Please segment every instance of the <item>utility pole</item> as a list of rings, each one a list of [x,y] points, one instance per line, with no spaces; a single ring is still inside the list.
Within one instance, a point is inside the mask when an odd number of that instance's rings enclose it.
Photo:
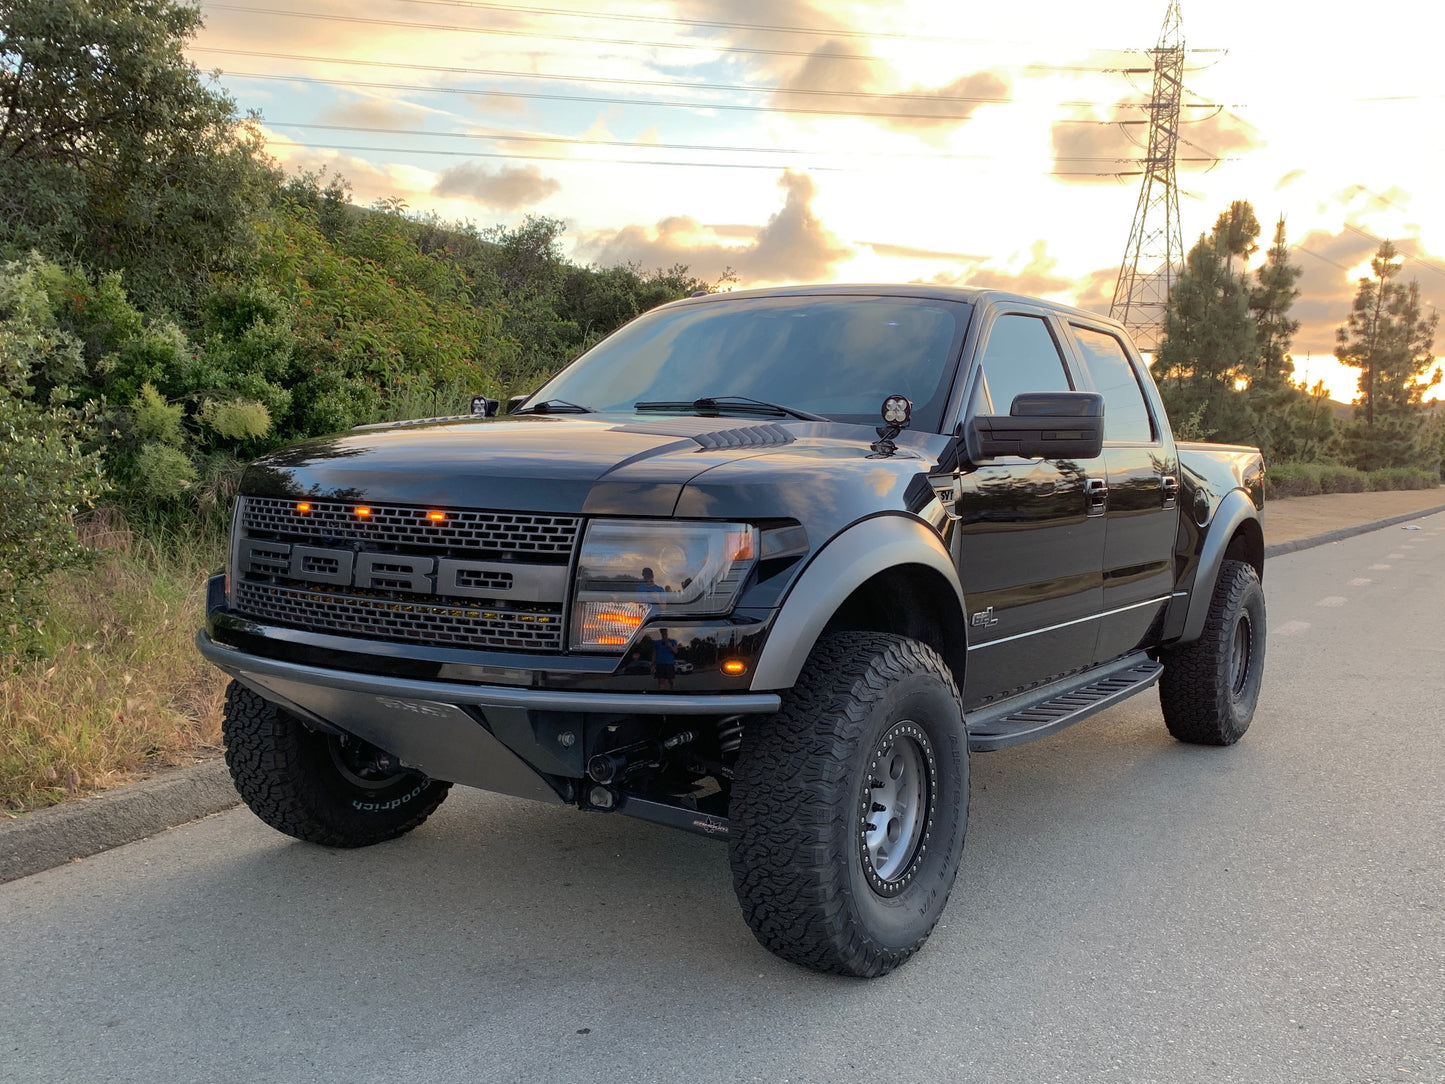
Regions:
[[[1126,326],[1141,350],[1154,351],[1163,337],[1166,305],[1172,284],[1184,260],[1175,172],[1185,51],[1179,0],[1170,1],[1154,56],[1148,147],[1138,202],[1109,314]]]

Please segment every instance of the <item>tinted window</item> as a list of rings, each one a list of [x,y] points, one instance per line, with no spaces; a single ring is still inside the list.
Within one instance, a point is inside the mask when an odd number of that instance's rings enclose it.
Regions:
[[[982,361],[983,372],[994,414],[1008,414],[1015,396],[1035,392],[1070,391],[1071,387],[1059,350],[1046,321],[1038,316],[1008,315],[999,318],[990,329]]]
[[[972,307],[960,302],[891,297],[821,295],[723,300],[660,310],[640,316],[577,360],[538,392],[536,400],[557,398],[603,412],[631,412],[638,401],[691,401],[701,397],[745,396],[843,420],[878,424],[882,401],[896,393],[914,401],[913,427],[937,432]]]
[[[1137,375],[1120,341],[1114,335],[1074,326],[1074,333],[1097,391],[1105,397],[1105,438],[1112,441],[1150,442],[1155,439],[1149,413]]]

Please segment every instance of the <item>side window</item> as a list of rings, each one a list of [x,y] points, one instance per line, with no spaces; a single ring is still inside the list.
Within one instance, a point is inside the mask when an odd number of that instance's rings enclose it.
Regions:
[[[981,363],[985,382],[994,414],[1008,414],[1015,396],[1033,392],[1070,391],[1071,386],[1060,351],[1044,318],[1021,315],[1005,315],[996,320],[990,330]]]
[[[1105,439],[1111,441],[1150,442],[1156,439],[1145,399],[1136,373],[1123,346],[1114,335],[1073,325],[1074,333],[1097,391],[1103,395],[1105,402]]]

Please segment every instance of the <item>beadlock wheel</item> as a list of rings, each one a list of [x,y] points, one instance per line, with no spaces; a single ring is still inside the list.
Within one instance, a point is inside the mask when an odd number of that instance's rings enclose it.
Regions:
[[[859,857],[870,886],[881,896],[892,898],[910,883],[927,851],[935,797],[934,778],[937,770],[932,745],[925,732],[909,720],[891,728],[874,748],[860,798],[859,821]]]
[[[761,944],[782,958],[816,970],[861,977],[884,975],[917,953],[942,914],[958,871],[966,833],[969,782],[967,741],[958,691],[948,666],[932,648],[911,639],[882,633],[846,632],[820,639],[777,714],[746,723],[731,793],[729,851],[735,890],[750,928]]]

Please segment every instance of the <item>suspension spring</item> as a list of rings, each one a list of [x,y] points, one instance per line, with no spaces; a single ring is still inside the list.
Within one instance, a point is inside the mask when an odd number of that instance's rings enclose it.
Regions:
[[[717,724],[717,735],[720,751],[726,756],[736,755],[740,748],[742,737],[743,724],[741,715],[736,715],[719,720]]]

